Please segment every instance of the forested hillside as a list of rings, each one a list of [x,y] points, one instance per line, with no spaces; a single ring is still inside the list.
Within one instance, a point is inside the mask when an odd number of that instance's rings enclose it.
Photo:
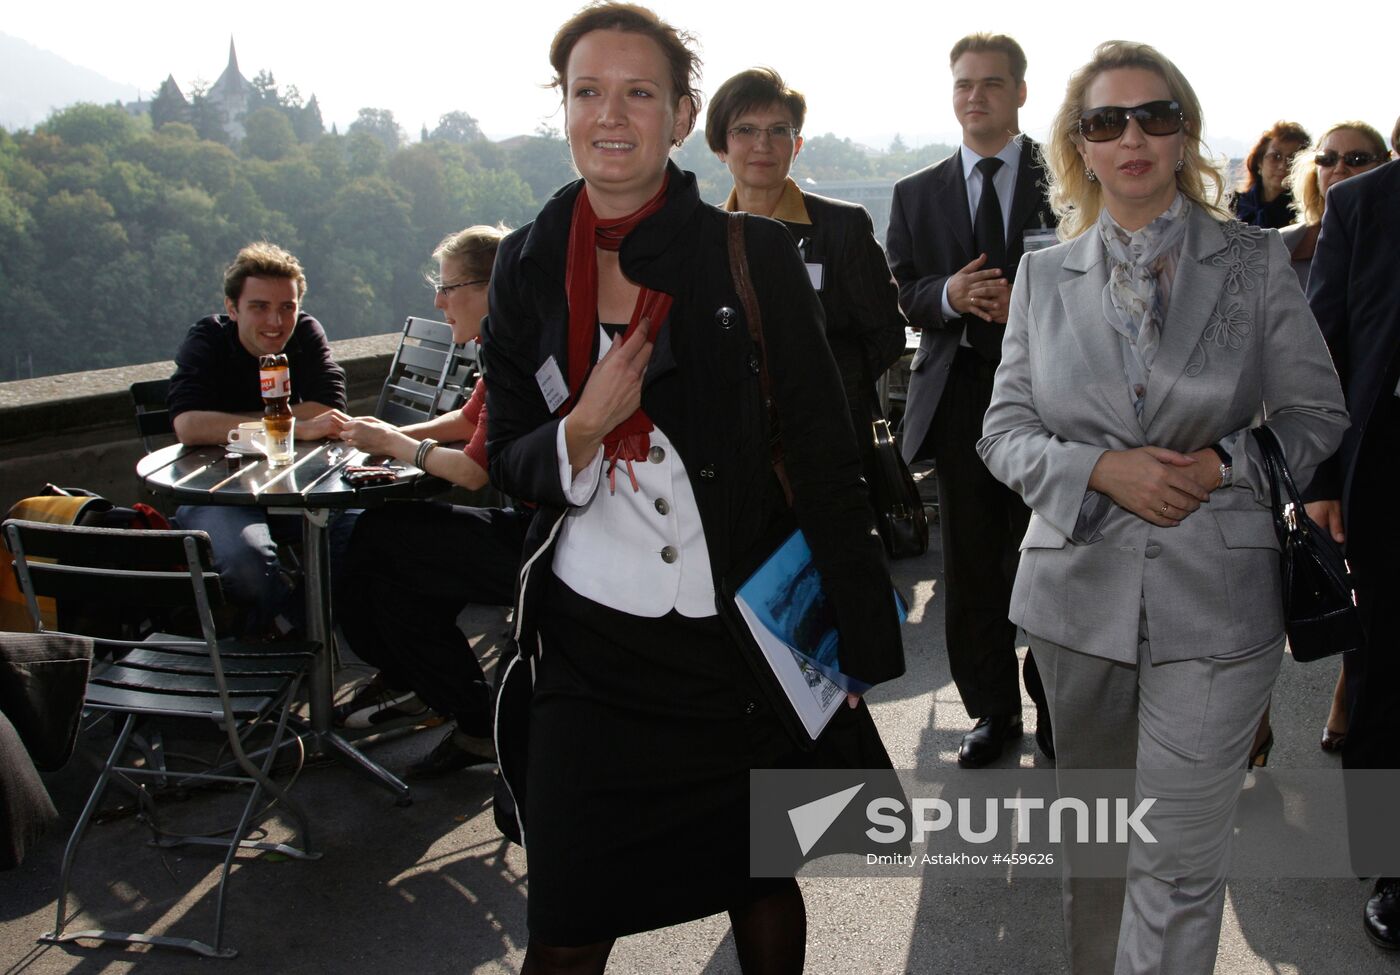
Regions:
[[[513,228],[529,220],[546,197],[573,176],[566,145],[553,129],[496,143],[485,138],[470,115],[455,111],[410,143],[390,112],[365,108],[343,134],[325,133],[297,99],[269,90],[267,101],[243,120],[248,134],[237,149],[200,135],[200,119],[166,120],[158,128],[115,107],[77,105],[56,113],[33,130],[0,134],[0,381],[169,358],[192,321],[221,308],[221,271],[242,244],[265,237],[286,247],[302,259],[310,283],[306,308],[322,320],[333,340],[397,329],[407,314],[431,314],[431,294],[424,282],[430,250],[443,235],[469,224],[502,222]],[[849,141],[829,135],[808,140],[793,176],[838,179],[899,176],[947,152],[943,146],[910,152],[899,144],[875,157]],[[698,131],[678,154],[681,164],[700,173],[706,199],[723,200],[729,176],[705,147]]]

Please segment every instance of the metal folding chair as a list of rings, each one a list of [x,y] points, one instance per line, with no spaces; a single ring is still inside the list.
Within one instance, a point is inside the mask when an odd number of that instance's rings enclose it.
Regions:
[[[299,859],[315,859],[307,815],[269,775],[282,746],[300,742],[287,734],[292,705],[317,648],[311,644],[248,645],[218,640],[212,615],[223,599],[207,534],[193,531],[125,531],[12,520],[4,521],[3,532],[25,600],[40,632],[45,631],[37,600],[45,596],[87,608],[114,604],[185,613],[198,636],[155,634],[142,641],[110,639],[96,634],[97,642],[125,652],[111,664],[94,666],[85,694],[85,710],[110,713],[121,724],[116,741],[68,841],[63,860],[55,928],[39,940],[52,944],[87,939],[178,947],[211,957],[233,957],[237,952],[223,945],[227,885],[236,853],[241,849],[268,850]],[[77,849],[111,782],[131,786],[144,809],[156,845],[166,847],[195,842],[225,849],[219,884],[212,944],[194,939],[98,929],[66,932],[68,892]],[[183,788],[219,784],[250,788],[235,829],[193,836],[163,829],[148,784]],[[228,760],[199,770],[175,771],[135,745],[135,735],[143,724],[176,720],[213,722],[226,735]],[[265,794],[288,812],[296,824],[301,846],[249,839],[269,805],[262,805]],[[250,737],[266,728],[272,731],[270,744],[252,751]]]
[[[441,403],[450,375],[459,368],[460,347],[453,344],[450,324],[411,316],[405,322],[403,333],[374,412],[375,416],[397,426],[424,421],[439,415],[444,409]]]
[[[135,382],[129,388],[135,410],[136,425],[145,450],[148,454],[164,444],[159,440],[173,437],[172,421],[167,406],[167,399],[170,383],[168,379]]]

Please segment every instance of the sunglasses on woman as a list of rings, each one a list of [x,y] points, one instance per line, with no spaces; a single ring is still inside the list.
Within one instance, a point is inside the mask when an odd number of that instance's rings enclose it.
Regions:
[[[1377,154],[1365,151],[1350,151],[1344,154],[1340,154],[1333,149],[1315,154],[1314,161],[1319,168],[1330,168],[1336,165],[1340,161],[1345,161],[1347,166],[1354,169],[1381,161],[1383,157]]]
[[[1180,104],[1173,100],[1157,100],[1133,107],[1109,106],[1094,108],[1080,113],[1079,132],[1087,142],[1104,142],[1119,138],[1125,131],[1130,119],[1136,121],[1144,134],[1152,136],[1166,136],[1180,132],[1184,119]]]

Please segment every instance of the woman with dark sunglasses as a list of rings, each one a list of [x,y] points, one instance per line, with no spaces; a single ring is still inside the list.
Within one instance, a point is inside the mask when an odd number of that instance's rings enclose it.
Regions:
[[[1280,441],[1300,481],[1338,445],[1347,421],[1331,359],[1276,234],[1234,221],[1221,207],[1222,179],[1203,151],[1201,107],[1189,83],[1169,60],[1148,45],[1112,41],[1072,76],[1045,147],[1051,198],[1065,243],[1026,255],[1016,276],[1002,356],[979,450],[991,473],[1020,493],[1032,510],[1012,599],[1011,618],[1025,629],[1045,681],[1055,732],[1061,793],[1084,793],[1084,770],[1135,769],[1126,782],[1096,783],[1097,794],[1156,799],[1144,820],[1156,843],[1132,836],[1124,847],[1065,844],[1065,892],[1068,950],[1074,975],[1157,973],[1207,975],[1215,968],[1234,809],[1254,734],[1284,653],[1278,554],[1261,457],[1248,431],[1264,422]]]
[[[1232,202],[1236,217],[1243,222],[1267,228],[1281,228],[1292,222],[1293,197],[1285,183],[1294,159],[1312,143],[1309,134],[1297,123],[1280,120],[1262,135],[1246,157],[1244,179]]]
[[[1316,151],[1298,153],[1287,182],[1295,198],[1294,208],[1300,218],[1299,222],[1280,231],[1301,285],[1305,288],[1325,208],[1327,190],[1333,185],[1385,162],[1389,155],[1384,139],[1376,129],[1362,121],[1346,121],[1335,124],[1326,131],[1316,145]],[[1340,726],[1344,727],[1345,719],[1343,714]]]

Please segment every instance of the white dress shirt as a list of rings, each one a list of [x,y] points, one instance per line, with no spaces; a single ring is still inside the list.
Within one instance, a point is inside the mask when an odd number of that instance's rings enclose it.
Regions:
[[[639,488],[634,491],[626,463],[618,462],[611,487],[601,446],[587,467],[574,476],[566,447],[567,416],[558,427],[556,450],[562,488],[570,504],[554,551],[553,570],[557,578],[579,594],[598,603],[639,617],[658,618],[673,610],[692,618],[714,616],[717,611],[708,549],[695,498],[682,459],[659,426],[652,431],[648,458],[631,464]],[[600,339],[600,358],[612,344],[604,331]]]
[[[993,183],[1002,211],[1004,236],[1009,239],[1009,221],[1022,148],[1020,135],[1011,139],[995,157],[1002,160],[1003,164],[993,177]],[[977,165],[984,157],[965,145],[960,146],[960,151],[968,197],[969,217],[974,223],[984,186],[985,179]],[[949,302],[947,281],[942,296],[942,310],[946,321],[960,317]],[[960,344],[969,345],[964,334]]]

